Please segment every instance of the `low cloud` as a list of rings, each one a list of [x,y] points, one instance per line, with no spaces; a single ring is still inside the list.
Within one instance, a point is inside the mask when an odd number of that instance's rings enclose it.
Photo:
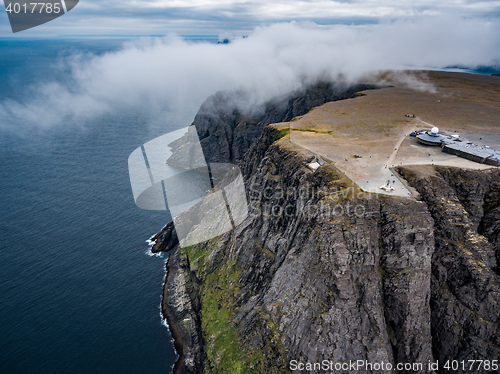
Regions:
[[[377,22],[384,17],[393,19],[398,18],[432,15],[444,15],[459,12],[470,17],[477,17],[498,16],[500,11],[500,4],[495,0],[490,1],[480,0],[455,0],[451,1],[411,0],[396,1],[388,0],[277,0],[151,0],[112,0],[104,2],[100,0],[88,0],[79,3],[79,15],[84,15],[87,22],[91,19],[103,17],[110,18],[114,17],[123,23],[123,19],[138,20],[143,26],[149,22],[154,23],[158,20],[172,20],[178,23],[189,20],[203,23],[208,22],[222,29],[226,29],[228,24],[233,29],[237,28],[243,24],[243,29],[266,22],[288,22],[292,20],[301,21],[308,20],[323,24],[344,23],[351,21],[364,23],[368,21]],[[102,21],[101,25],[110,26]],[[77,13],[71,17],[78,17]],[[100,27],[96,22],[95,26]]]
[[[8,129],[57,126],[65,124],[78,124],[98,116],[137,109],[168,113],[171,122],[191,120],[202,102],[215,91],[244,89],[250,93],[247,105],[257,105],[270,98],[300,88],[304,83],[320,79],[343,79],[353,83],[370,72],[388,69],[424,69],[460,65],[464,66],[495,65],[500,64],[500,25],[497,21],[451,17],[426,17],[411,21],[390,22],[376,25],[354,26],[319,26],[313,23],[286,23],[257,28],[245,38],[236,38],[230,44],[190,43],[176,37],[139,39],[125,44],[120,50],[99,56],[76,55],[60,61],[67,73],[64,79],[29,88],[30,95],[23,102],[8,100],[0,103],[0,127]]]

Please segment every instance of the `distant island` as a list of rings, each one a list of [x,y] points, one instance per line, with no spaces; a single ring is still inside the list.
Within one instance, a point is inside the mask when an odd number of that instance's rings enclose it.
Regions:
[[[170,251],[161,309],[169,322],[180,357],[173,371],[177,373],[287,373],[294,370],[368,373],[384,371],[389,372],[469,372],[469,368],[455,367],[455,362],[486,359],[489,365],[500,358],[500,168],[440,151],[441,147],[422,144],[415,135],[423,132],[447,134],[455,139],[465,139],[485,149],[500,149],[500,81],[491,76],[431,71],[399,74],[386,72],[378,80],[350,85],[324,81],[268,103],[261,113],[251,114],[240,111],[234,93],[219,93],[207,99],[194,120],[207,162],[236,162],[243,172],[250,212],[246,220],[230,232],[200,245],[180,248],[172,223],[154,237],[153,251]],[[491,372],[484,368],[475,367],[471,372]]]

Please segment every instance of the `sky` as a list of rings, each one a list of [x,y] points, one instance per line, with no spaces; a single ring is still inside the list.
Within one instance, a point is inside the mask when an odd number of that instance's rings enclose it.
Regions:
[[[345,24],[350,25],[361,25],[385,23],[397,20],[409,20],[431,16],[448,16],[452,15],[483,20],[485,22],[497,21],[500,16],[500,0],[341,0],[283,0],[277,1],[253,0],[80,0],[79,4],[68,14],[42,26],[17,34],[18,37],[94,35],[166,35],[172,33],[180,35],[232,35],[245,34],[259,26],[265,26],[279,22],[304,21],[312,21],[319,25]],[[2,12],[0,19],[0,37],[9,37],[13,36],[9,26],[6,12]]]

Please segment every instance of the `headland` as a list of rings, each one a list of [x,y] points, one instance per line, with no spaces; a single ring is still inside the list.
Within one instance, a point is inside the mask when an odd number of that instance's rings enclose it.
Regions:
[[[440,147],[424,146],[408,134],[437,126],[444,132],[495,147],[500,129],[500,81],[495,77],[428,71],[412,83],[386,75],[376,90],[373,83],[354,86],[322,83],[269,103],[261,114],[249,117],[230,105],[232,95],[219,93],[208,99],[194,120],[207,161],[238,162],[244,178],[250,212],[247,218],[231,232],[198,245],[180,248],[170,224],[156,236],[156,250],[172,250],[167,267],[169,274],[164,287],[163,308],[176,338],[181,358],[175,368],[176,373],[289,373],[296,364],[334,365],[361,361],[355,372],[374,373],[373,365],[392,365],[386,372],[406,372],[404,364],[427,373],[436,372],[427,365],[438,362],[441,373],[449,361],[500,360],[500,168],[467,160],[441,151]],[[397,187],[391,192],[379,189],[389,179]],[[289,191],[306,191],[297,196]],[[322,371],[311,366],[311,373]]]

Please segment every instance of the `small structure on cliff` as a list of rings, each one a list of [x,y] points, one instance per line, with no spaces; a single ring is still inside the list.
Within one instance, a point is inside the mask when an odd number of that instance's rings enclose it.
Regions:
[[[315,172],[321,165],[317,162],[315,161],[311,163],[310,162],[307,166],[311,169],[311,171]]]

